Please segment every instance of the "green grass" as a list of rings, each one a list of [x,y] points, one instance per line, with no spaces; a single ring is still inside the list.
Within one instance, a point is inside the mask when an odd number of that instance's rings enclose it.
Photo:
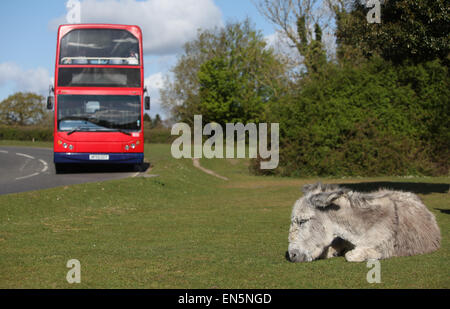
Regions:
[[[285,256],[291,208],[295,200],[299,198],[301,185],[319,180],[252,176],[248,174],[247,160],[201,160],[201,165],[231,179],[226,181],[207,175],[192,166],[191,159],[175,160],[170,156],[170,145],[146,144],[146,158],[154,166],[148,173],[160,175],[154,178],[134,178],[62,187],[39,191],[0,196],[0,288],[294,288],[450,288],[450,248],[449,237],[450,215],[436,209],[450,209],[449,194],[437,193],[421,195],[425,203],[436,216],[442,232],[442,248],[434,253],[421,256],[394,258],[381,261],[381,284],[367,284],[366,277],[368,269],[365,263],[348,263],[342,258],[295,264],[286,261]],[[449,177],[437,178],[399,178],[345,179],[346,182],[380,181],[449,183]],[[71,285],[66,282],[66,264],[69,259],[78,259],[81,263],[81,284]],[[321,179],[325,182],[344,182],[342,179]],[[49,146],[45,144],[33,143],[38,146]]]

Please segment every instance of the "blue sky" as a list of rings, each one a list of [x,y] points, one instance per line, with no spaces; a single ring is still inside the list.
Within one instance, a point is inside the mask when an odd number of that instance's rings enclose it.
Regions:
[[[151,115],[162,112],[158,105],[159,91],[161,77],[169,71],[176,61],[176,55],[180,52],[183,41],[194,37],[197,28],[208,28],[222,25],[228,21],[240,21],[249,17],[258,29],[266,36],[272,35],[275,31],[274,27],[259,14],[252,1],[247,0],[81,0],[82,10],[82,22],[134,23],[140,25],[144,33],[145,61],[145,76],[153,98],[153,109]],[[12,1],[1,1],[0,18],[0,36],[2,40],[0,51],[0,101],[16,91],[34,91],[45,95],[54,73],[57,25],[65,22],[67,0],[16,0]],[[172,25],[182,25],[177,28]]]

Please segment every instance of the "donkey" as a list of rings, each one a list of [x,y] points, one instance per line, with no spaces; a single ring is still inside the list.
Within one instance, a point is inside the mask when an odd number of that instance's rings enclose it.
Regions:
[[[288,254],[289,260],[293,262],[308,262],[318,259],[344,255],[346,260],[350,262],[360,262],[371,259],[384,259],[396,256],[406,256],[429,253],[439,249],[441,240],[440,231],[434,216],[426,207],[416,195],[412,193],[382,189],[378,191],[369,193],[354,192],[349,189],[335,185],[324,185],[317,183],[303,187],[303,197],[296,201],[292,210]]]

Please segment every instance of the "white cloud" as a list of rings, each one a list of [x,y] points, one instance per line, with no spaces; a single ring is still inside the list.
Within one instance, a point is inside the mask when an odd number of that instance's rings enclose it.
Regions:
[[[150,114],[153,118],[157,114],[161,114],[159,115],[165,117],[167,116],[162,107],[161,108],[161,103],[159,91],[161,89],[164,87],[164,80],[163,76],[164,76],[162,72],[158,72],[149,76],[149,77],[145,78],[144,83],[148,90],[151,98],[151,107]]]
[[[144,33],[144,53],[149,54],[160,55],[177,53],[180,50],[184,43],[195,38],[198,29],[212,28],[223,25],[221,10],[214,4],[213,0],[149,0],[145,1],[129,0],[83,0],[81,3],[81,23],[109,23],[139,25]],[[49,25],[53,28],[59,24],[67,23],[64,15],[51,21]]]
[[[277,33],[273,33],[273,34],[268,35],[264,37],[265,40],[268,47],[275,47],[278,39],[278,35]]]
[[[7,84],[12,83],[14,91],[30,92],[34,92],[39,94],[46,95],[48,91],[49,85],[52,84],[53,79],[50,75],[48,70],[40,67],[35,69],[25,70],[16,64],[12,62],[5,62],[0,64],[0,87]]]
[[[148,87],[149,91],[159,90],[159,89],[163,88],[164,84],[163,74],[162,72],[158,72],[158,73],[153,74],[146,78],[145,78],[144,82],[147,87]]]
[[[284,35],[279,32],[275,32],[275,33],[266,36],[265,38],[267,45],[267,47],[269,47],[273,48],[275,52],[279,54],[284,55],[292,59],[294,59],[298,57],[299,56],[297,51],[292,44]]]

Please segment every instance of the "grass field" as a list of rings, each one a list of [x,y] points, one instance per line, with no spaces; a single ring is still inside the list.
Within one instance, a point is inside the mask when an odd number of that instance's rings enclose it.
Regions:
[[[320,180],[249,176],[246,160],[200,160],[203,166],[229,178],[225,181],[206,174],[193,167],[191,159],[175,160],[170,156],[170,145],[146,145],[146,157],[153,167],[148,172],[159,177],[147,178],[142,177],[56,188],[46,190],[0,196],[0,288],[275,288],[450,288],[450,209],[449,192],[434,192],[435,184],[450,184],[450,178],[427,178],[319,179],[327,183],[390,181],[406,187],[412,183],[427,188],[420,196],[437,218],[442,234],[441,250],[428,255],[381,260],[381,284],[370,284],[365,280],[368,269],[365,263],[348,263],[342,258],[294,264],[285,259],[291,208],[295,200],[301,196],[300,186]],[[78,259],[81,263],[81,284],[69,285],[66,280],[66,264],[69,259]],[[49,146],[34,142],[35,146]]]

